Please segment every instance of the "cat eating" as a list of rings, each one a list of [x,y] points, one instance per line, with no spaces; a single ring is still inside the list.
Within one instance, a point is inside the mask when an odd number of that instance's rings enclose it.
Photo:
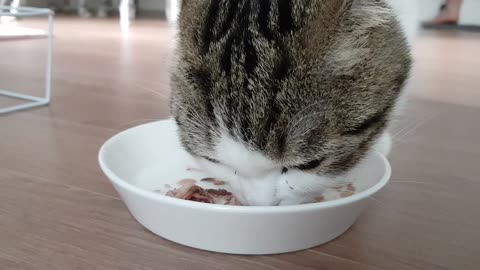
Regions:
[[[385,154],[389,152],[390,138],[386,130],[410,71],[411,61],[408,43],[391,8],[382,0],[314,0],[304,1],[282,0],[183,0],[179,20],[179,33],[175,64],[171,75],[172,89],[171,110],[177,125],[182,145],[211,176],[228,181],[235,196],[245,205],[292,205],[313,202],[329,188],[342,184],[345,175],[375,148]]]

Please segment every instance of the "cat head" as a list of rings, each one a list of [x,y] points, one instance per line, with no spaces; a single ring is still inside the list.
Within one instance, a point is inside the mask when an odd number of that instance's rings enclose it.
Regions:
[[[372,144],[385,129],[410,69],[411,61],[407,42],[392,11],[382,0],[317,0],[303,1],[281,0],[204,0],[184,0],[179,19],[179,36],[175,67],[172,72],[172,91],[171,110],[179,128],[179,134],[183,147],[194,156],[211,164],[219,165],[246,176],[257,175],[273,171],[286,173],[290,169],[321,175],[339,175],[351,169],[366,153]]]

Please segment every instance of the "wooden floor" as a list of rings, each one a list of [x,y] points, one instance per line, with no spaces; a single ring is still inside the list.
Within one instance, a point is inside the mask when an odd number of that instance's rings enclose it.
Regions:
[[[168,63],[172,50],[171,32],[164,23],[157,21],[138,21],[128,35],[122,36],[115,21],[87,21],[59,18],[56,22],[53,82],[54,92],[52,106],[0,117],[0,269],[39,269],[43,270],[96,269],[152,270],[158,269],[357,269],[397,270],[402,269],[480,269],[480,79],[480,34],[423,33],[414,48],[416,63],[408,89],[409,104],[394,126],[396,145],[391,158],[394,171],[392,181],[372,202],[370,208],[348,232],[333,242],[311,250],[285,255],[252,257],[224,255],[195,250],[161,239],[144,229],[131,216],[97,165],[97,151],[103,142],[118,131],[145,122],[167,117]],[[3,89],[23,89],[28,93],[40,92],[42,80],[44,41],[0,42],[0,84]],[[16,102],[0,98],[0,106]]]

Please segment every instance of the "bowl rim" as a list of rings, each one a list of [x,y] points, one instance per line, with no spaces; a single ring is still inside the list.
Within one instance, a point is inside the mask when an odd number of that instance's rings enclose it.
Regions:
[[[355,194],[351,196],[330,201],[316,203],[296,205],[274,206],[245,206],[223,205],[209,204],[198,202],[183,200],[166,196],[140,188],[124,180],[111,170],[106,164],[105,157],[109,147],[122,138],[125,134],[133,132],[143,127],[159,124],[163,122],[172,121],[169,119],[151,122],[127,129],[116,134],[107,140],[101,147],[98,154],[98,161],[101,169],[113,185],[117,185],[131,193],[163,204],[167,204],[178,207],[184,207],[198,210],[209,211],[214,211],[234,213],[249,213],[253,214],[272,213],[305,212],[314,211],[342,206],[355,203],[363,200],[371,196],[379,191],[390,181],[391,175],[391,167],[389,162],[386,157],[377,151],[372,150],[373,154],[382,161],[384,168],[384,173],[380,180],[373,186],[361,192]]]

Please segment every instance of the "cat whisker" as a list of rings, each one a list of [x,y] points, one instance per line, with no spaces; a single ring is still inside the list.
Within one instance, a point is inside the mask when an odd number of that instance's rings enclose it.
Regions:
[[[182,111],[186,113],[191,113],[192,115],[192,117],[188,117],[184,120],[190,122],[193,126],[202,127],[206,127],[208,126],[204,125],[204,121],[202,121],[202,117],[200,116],[196,110],[188,110],[184,107],[183,106],[179,106],[177,105],[179,104],[175,103],[176,108],[180,111]]]
[[[216,135],[217,137],[221,137],[222,134],[220,133],[219,129],[215,128],[214,128],[208,124],[204,121],[204,117],[201,116],[198,111],[194,110],[189,110],[177,102],[176,101],[172,101],[172,105],[175,106],[177,110],[182,111],[186,113],[189,113],[193,116],[189,118],[185,118],[184,121],[188,121],[191,125],[200,129],[204,129],[209,130],[212,135]]]
[[[284,131],[284,134],[288,134],[294,127],[298,126],[298,123],[302,122],[300,121],[293,121],[295,120],[304,112],[308,110],[314,106],[316,106],[321,103],[320,102],[316,102],[314,103],[309,105],[304,108],[298,112],[292,117],[290,122],[288,123],[287,127]],[[309,117],[307,116],[303,117],[299,120],[303,120],[305,117]],[[315,114],[319,114],[317,111]],[[292,126],[292,122],[294,123]]]
[[[379,204],[382,203],[380,200],[372,196],[371,196],[367,198]]]
[[[135,84],[136,87],[142,90],[150,92],[155,94],[159,96],[164,99],[171,100],[171,96],[159,91],[149,88],[139,84]]]
[[[306,134],[310,130],[312,130],[318,126],[314,125],[308,125],[304,123],[305,120],[312,117],[323,114],[324,113],[319,112],[315,112],[317,113],[313,113],[305,116],[294,122],[296,123],[292,126],[287,127],[288,131],[288,134],[291,134],[293,130],[300,136]],[[300,126],[300,125],[304,127],[302,131],[302,129],[296,129],[296,130],[294,129]]]

